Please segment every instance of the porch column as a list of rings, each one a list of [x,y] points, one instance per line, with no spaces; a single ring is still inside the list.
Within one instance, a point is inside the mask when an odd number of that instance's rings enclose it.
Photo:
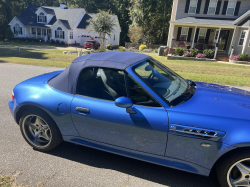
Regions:
[[[229,49],[228,56],[230,54],[232,49],[232,45],[233,43],[236,30],[236,29],[235,27],[231,41],[230,48]]]
[[[194,34],[191,48],[193,48],[194,47],[194,43],[197,30],[197,26],[196,25]]]
[[[245,51],[246,46],[249,42],[248,41],[249,31],[250,33],[250,29],[249,27],[247,34],[247,36],[245,37],[242,51],[242,55]]]
[[[174,30],[175,25],[172,25],[171,23],[172,29],[171,38],[169,50],[168,55],[170,52],[171,47],[172,49],[172,42],[173,38]]]
[[[214,57],[215,60],[217,55],[218,49],[218,42],[220,37],[221,29],[220,27],[219,30],[219,31],[216,43],[216,47]]]

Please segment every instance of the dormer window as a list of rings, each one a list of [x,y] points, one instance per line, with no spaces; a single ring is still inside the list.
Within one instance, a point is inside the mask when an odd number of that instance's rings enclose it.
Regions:
[[[198,1],[196,0],[192,0],[190,1],[189,12],[187,13],[191,14],[195,14],[196,13],[197,5]]]
[[[38,22],[41,23],[46,23],[47,21],[46,22],[46,17],[42,11],[38,16]]]
[[[208,11],[208,14],[210,14],[214,15],[215,14],[218,1],[219,0],[210,0]]]

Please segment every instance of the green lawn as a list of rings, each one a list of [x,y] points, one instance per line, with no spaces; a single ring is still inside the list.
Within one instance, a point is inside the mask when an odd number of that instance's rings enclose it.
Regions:
[[[233,65],[215,62],[201,61],[195,61],[169,60],[165,57],[158,57],[156,53],[147,54],[156,59],[185,78],[203,82],[216,83],[227,85],[242,86],[250,86],[250,66]],[[61,50],[37,50],[23,49],[19,53],[17,49],[0,49],[0,62],[7,62],[14,63],[35,65],[44,66],[67,67],[77,56],[76,54],[72,55],[64,55]]]
[[[54,47],[50,45],[42,42],[30,42],[20,41],[18,42],[0,42],[0,47],[2,46],[6,46],[10,47],[15,46],[20,46],[24,47],[31,46],[43,46]]]

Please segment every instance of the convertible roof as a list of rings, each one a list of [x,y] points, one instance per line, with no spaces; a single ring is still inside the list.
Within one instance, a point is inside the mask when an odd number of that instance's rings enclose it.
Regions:
[[[77,58],[71,63],[71,65],[67,67],[64,71],[54,78],[50,80],[48,84],[54,88],[67,93],[75,94],[76,90],[77,80],[80,73],[84,68],[91,67],[113,68],[114,69],[124,70],[128,67],[138,62],[146,59],[150,57],[149,56],[144,54],[129,52],[109,51],[108,52],[96,53],[94,53]]]

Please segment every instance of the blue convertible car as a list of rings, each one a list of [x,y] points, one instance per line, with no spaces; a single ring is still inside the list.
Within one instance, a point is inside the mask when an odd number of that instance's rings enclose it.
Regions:
[[[154,59],[146,55],[129,52],[118,52],[114,51],[87,55],[75,59],[69,67],[64,70],[41,75],[27,80],[17,85],[13,90],[12,99],[9,103],[10,110],[16,122],[19,126],[24,139],[35,149],[41,151],[48,151],[54,148],[64,140],[70,142],[149,162],[198,174],[208,176],[213,168],[215,169],[221,186],[226,187],[250,186],[250,93],[245,91],[229,87],[212,84],[202,83],[184,79]]]

